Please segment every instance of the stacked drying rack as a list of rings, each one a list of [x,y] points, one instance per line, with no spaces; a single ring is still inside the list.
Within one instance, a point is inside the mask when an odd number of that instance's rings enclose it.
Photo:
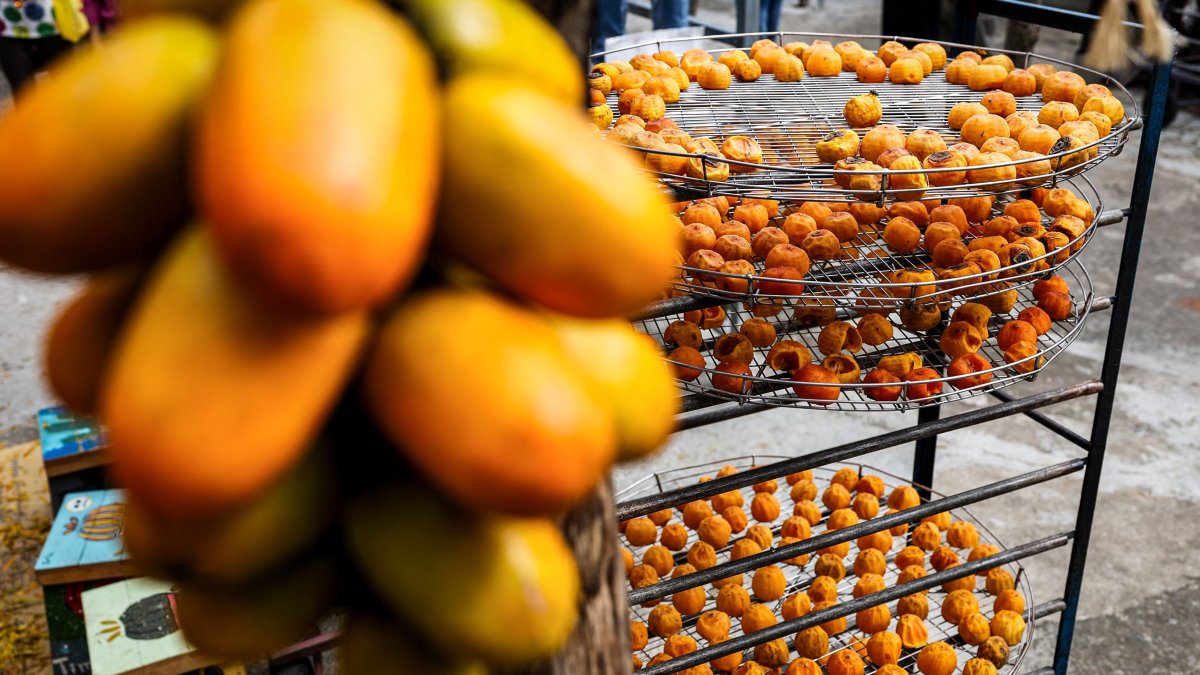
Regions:
[[[1014,673],[1028,649],[1036,619],[1060,613],[1054,663],[1023,672],[1035,675],[1066,673],[1145,218],[1170,74],[1170,63],[1156,66],[1144,118],[1131,94],[1112,78],[1057,61],[1109,86],[1126,106],[1127,119],[1094,144],[1095,154],[1089,161],[1040,177],[1047,188],[1065,182],[1095,209],[1096,217],[1077,248],[1081,250],[1097,227],[1126,226],[1116,287],[1112,295],[1096,295],[1077,253],[1033,274],[1010,270],[1010,281],[1028,303],[1028,285],[1050,273],[1068,279],[1075,310],[1066,321],[1058,322],[1040,345],[1047,362],[1067,348],[1089,316],[1111,310],[1105,359],[1098,377],[1048,391],[1017,397],[1000,390],[1041,372],[1020,374],[998,366],[991,383],[924,399],[879,403],[863,395],[862,386],[846,385],[836,403],[820,408],[861,411],[917,409],[917,423],[910,427],[799,456],[745,457],[658,473],[623,490],[615,512],[621,521],[641,516],[802,471],[830,472],[826,465],[846,463],[871,452],[915,441],[912,482],[923,497],[920,506],[832,532],[815,526],[812,538],[631,591],[628,596],[636,618],[643,603],[857,538],[863,535],[949,511],[958,519],[974,521],[963,507],[1082,471],[1083,483],[1075,528],[1002,548],[999,553],[759,630],[643,669],[645,675],[664,675],[752,647],[863,609],[997,566],[1011,566],[1026,598],[1031,598],[1021,559],[1061,547],[1072,547],[1063,596],[1028,606],[1026,635],[1001,672]],[[817,139],[840,126],[841,105],[851,96],[870,87],[882,97],[886,121],[910,131],[918,125],[945,130],[946,111],[958,100],[978,100],[979,92],[946,85],[939,71],[918,87],[857,83],[851,72],[835,78],[806,78],[800,83],[777,83],[765,75],[756,87],[738,83],[725,92],[689,91],[667,113],[686,131],[719,136],[738,133],[755,137],[763,147],[765,168],[724,181],[659,175],[682,199],[729,195],[797,201],[892,201],[886,175],[878,192],[865,196],[832,185],[836,171],[807,155]],[[931,492],[938,435],[1020,414],[1084,451],[1080,457],[950,495]],[[709,370],[685,388],[679,427],[690,429],[777,407],[817,408],[816,402],[795,396],[789,379],[764,372],[758,353],[749,393],[731,394],[712,388]],[[852,261],[814,265],[803,293],[788,295],[788,302],[827,301],[836,305],[839,317],[855,317],[856,303],[880,301],[865,289],[880,285],[881,258],[862,255]],[[736,320],[757,302],[779,300],[756,289],[757,275],[749,275],[744,296],[680,280],[686,294],[656,303],[636,317],[643,331],[660,339],[671,319],[685,312],[723,305]],[[978,11],[1083,33],[1089,30],[1096,17],[1023,3],[995,0],[957,4],[959,39],[970,43]],[[1104,211],[1099,194],[1083,173],[1120,152],[1134,130],[1142,130],[1129,207]],[[1096,397],[1092,430],[1084,437],[1042,411],[1048,406],[1083,397]],[[934,337],[902,331],[861,359],[865,361],[902,350],[918,350],[931,364],[944,365]],[[706,37],[737,47],[764,36],[781,43],[803,39],[858,40],[869,48],[893,38],[911,45],[919,40],[905,38],[774,33]],[[926,190],[925,200],[991,194],[1018,194],[1029,185],[966,184]],[[812,345],[816,333],[787,314],[773,320],[780,335]],[[986,394],[998,403],[942,417],[941,404]],[[982,280],[955,295],[954,303],[988,294]],[[724,463],[744,470],[697,484],[697,476],[713,472]],[[788,592],[803,588],[813,575],[802,570],[788,579]],[[952,628],[933,621],[930,639],[954,638]],[[1031,54],[987,50],[991,53],[1007,53],[1019,66],[1042,59]],[[642,51],[672,49],[670,40],[644,44]],[[943,42],[951,55],[970,46]],[[910,481],[887,475],[889,487]],[[1000,543],[981,526],[986,542]],[[908,266],[926,264],[924,260],[904,260]],[[851,647],[835,640],[830,649]]]

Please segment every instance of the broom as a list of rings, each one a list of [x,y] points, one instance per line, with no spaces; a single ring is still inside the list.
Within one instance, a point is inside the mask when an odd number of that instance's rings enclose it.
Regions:
[[[1126,0],[1107,0],[1091,37],[1090,46],[1083,58],[1086,65],[1101,71],[1112,72],[1122,70],[1133,60],[1128,42],[1127,32],[1123,24],[1126,14]],[[1173,30],[1162,18],[1155,0],[1137,0],[1137,9],[1140,22],[1143,26],[1141,52],[1144,57],[1153,61],[1171,60],[1173,53]]]

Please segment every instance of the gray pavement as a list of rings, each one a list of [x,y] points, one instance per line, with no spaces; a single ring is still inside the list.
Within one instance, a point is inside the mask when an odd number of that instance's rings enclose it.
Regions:
[[[1070,673],[1078,675],[1183,674],[1200,672],[1193,639],[1200,620],[1200,519],[1194,517],[1200,504],[1200,425],[1200,349],[1194,337],[1200,322],[1200,230],[1194,225],[1200,206],[1196,183],[1200,175],[1200,118],[1185,113],[1164,133],[1104,472]],[[753,453],[799,454],[915,423],[915,413],[844,414],[778,410],[676,435],[660,456],[618,468],[615,478],[618,488],[656,470]],[[41,382],[40,338],[55,310],[77,285],[77,280],[40,278],[0,267],[0,442],[14,442],[35,436],[31,414],[53,400]],[[969,429],[942,437],[934,488],[954,492],[1080,455],[1078,450],[1022,418]],[[1080,478],[1073,476],[979,505],[972,510],[1004,543],[1015,544],[1073,528]],[[1035,382],[1009,390],[1021,395],[1097,376],[1103,356],[1108,318],[1103,312],[1090,319],[1078,341]],[[785,2],[784,29],[873,33],[878,31],[878,3],[865,0],[828,0],[823,8],[797,9]],[[1099,294],[1113,289],[1124,225],[1101,229],[1083,257]],[[1121,155],[1089,174],[1112,209],[1127,202],[1137,150],[1135,137]],[[1066,548],[1027,560],[1026,565],[1037,602],[1061,596],[1067,558]],[[1034,644],[1022,672],[1050,663],[1056,622],[1038,622]],[[1088,432],[1091,399],[1060,404],[1048,412],[1078,431]],[[911,470],[911,445],[873,454],[862,461],[902,475]],[[701,16],[732,25],[729,3],[701,0]],[[1070,56],[1074,43],[1044,32],[1039,51]],[[986,404],[978,399],[948,406],[947,414]],[[630,18],[630,31],[648,28],[643,20]]]

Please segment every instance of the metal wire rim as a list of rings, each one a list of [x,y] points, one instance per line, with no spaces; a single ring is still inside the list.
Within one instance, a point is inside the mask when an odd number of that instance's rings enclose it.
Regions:
[[[685,265],[678,266],[686,277],[672,283],[674,289],[692,294],[746,302],[811,300],[819,301],[850,300],[863,307],[900,308],[935,301],[948,294],[964,299],[976,298],[1029,284],[1051,275],[1077,257],[1091,240],[1103,209],[1102,198],[1092,182],[1083,175],[1068,181],[1075,193],[1091,205],[1095,216],[1083,232],[1060,249],[994,270],[946,280],[911,282],[881,281],[880,275],[897,270],[893,267],[885,268],[889,262],[903,262],[908,269],[914,265],[923,270],[933,270],[928,253],[892,254],[877,238],[881,231],[879,223],[873,224],[873,241],[854,245],[859,257],[847,260],[813,261],[808,277],[802,280],[775,279],[754,275],[738,275],[717,271],[703,270]],[[743,293],[697,283],[694,279],[697,273],[717,278],[744,280],[748,290]],[[798,286],[804,290],[788,295],[764,293],[760,287],[763,282]],[[889,292],[884,298],[865,294],[869,289],[886,288]],[[992,213],[999,215],[1004,204],[997,201]],[[1054,220],[1043,214],[1042,223],[1047,226]],[[756,272],[762,272],[764,262],[755,262]],[[777,226],[784,218],[781,214],[770,223]],[[1043,260],[1049,264],[1049,269],[1037,269]],[[991,289],[997,284],[1007,284],[1001,290]],[[917,293],[921,288],[933,288],[929,292]],[[1069,251],[1063,259],[1063,250]]]
[[[1040,352],[1011,363],[1005,361],[1002,351],[989,338],[978,352],[988,356],[994,367],[972,375],[992,374],[991,382],[958,389],[948,385],[957,378],[946,376],[922,381],[941,384],[942,392],[931,396],[909,399],[903,382],[901,398],[893,402],[874,401],[865,394],[868,389],[897,385],[897,383],[856,383],[835,384],[795,381],[788,374],[769,376],[765,357],[769,348],[755,348],[751,375],[739,376],[747,382],[751,392],[740,394],[719,389],[711,384],[713,374],[725,374],[712,367],[697,368],[689,364],[666,359],[672,365],[701,371],[701,375],[693,381],[677,380],[679,387],[686,391],[723,398],[740,403],[836,410],[889,411],[913,409],[925,405],[953,402],[995,391],[1026,380],[1032,380],[1072,343],[1081,331],[1095,299],[1090,275],[1080,261],[1076,260],[1059,270],[1071,290],[1073,313],[1066,320],[1052,323],[1050,331],[1039,338]],[[884,356],[913,352],[920,354],[925,367],[941,368],[944,358],[934,335],[913,332],[913,336],[903,341],[895,337],[878,346],[853,355],[864,375]],[[819,327],[788,321],[777,326],[778,340],[789,339],[800,341],[816,355]],[[838,388],[838,399],[829,401],[799,397],[792,388],[797,385],[813,385]],[[635,326],[665,346],[663,332],[675,317],[662,317],[636,322]],[[1027,287],[1021,290],[1019,298],[1010,315],[992,317],[994,324],[1014,318],[1021,308],[1037,305]],[[737,330],[710,330],[704,346],[709,347],[720,335]],[[752,316],[743,310],[736,310],[729,323]],[[1018,373],[1014,367],[1035,363],[1032,373]],[[1048,338],[1050,343],[1043,346],[1041,341]]]
[[[712,474],[727,464],[741,470],[789,458],[781,455],[755,454],[676,468],[644,476],[617,492],[616,499],[621,501],[693,483],[703,476]],[[1037,606],[1024,567],[1017,561],[1000,566],[1009,568],[1026,599],[1026,629],[1021,642],[1010,649],[1008,663],[998,670],[1002,673],[1015,673],[1033,641],[1036,619],[1031,609]],[[939,601],[945,592],[931,589],[928,593],[929,613],[925,621],[931,642],[944,639],[954,646],[960,665],[973,656],[957,642],[957,626],[941,618]],[[885,493],[898,485],[912,485],[917,488],[925,488],[904,478],[865,464],[848,462],[814,469],[814,477],[830,478],[841,467],[857,468],[860,476],[869,473],[894,481],[885,485]],[[787,584],[784,597],[773,603],[773,610],[778,617],[783,602],[790,594],[806,588],[814,575],[809,571],[811,562],[786,577]],[[954,519],[974,523],[980,534],[980,544],[990,543],[1004,550],[1006,546],[966,507],[949,510]],[[853,615],[846,615],[847,629],[830,637],[830,653],[851,648],[856,626]],[[700,614],[684,618],[683,634],[691,635],[701,646],[707,643],[695,630],[696,618],[710,609],[715,596],[711,589],[706,589],[706,605]],[[647,644],[640,653],[644,663],[661,651],[665,640],[651,635]],[[892,586],[899,574],[892,562],[900,547],[895,550],[888,553],[885,581]],[[794,503],[786,489],[782,495],[776,490],[781,515],[790,513]],[[918,650],[905,650],[899,664],[913,673]],[[848,574],[838,584],[838,597],[850,596],[854,575]],[[646,622],[651,608],[631,606],[631,620]],[[689,528],[687,545],[678,554],[683,555],[698,538],[696,532]],[[826,522],[828,515],[822,506],[822,520],[813,530],[814,536],[824,530],[815,529]],[[730,638],[741,632],[739,622],[732,622]],[[980,611],[994,615],[994,609],[981,602]],[[740,489],[744,496],[753,496],[751,485]],[[621,534],[621,541],[633,551],[643,547],[634,547]],[[717,551],[718,556],[728,555],[729,546]],[[946,496],[930,489],[931,498]],[[867,673],[878,668],[867,661]],[[789,641],[789,657],[795,651]],[[772,526],[773,533],[777,535],[779,528]],[[984,593],[984,600],[995,598]]]
[[[985,92],[974,92],[961,85],[951,85],[935,71],[919,84],[859,83],[854,73],[845,71],[834,77],[807,77],[798,82],[781,83],[765,75],[752,83],[739,82],[725,90],[702,90],[694,86],[681,93],[680,103],[668,104],[668,116],[693,135],[748,135],[758,140],[765,154],[794,154],[800,163],[779,162],[755,164],[725,158],[724,163],[755,171],[751,173],[735,173],[720,181],[707,178],[707,164],[700,178],[651,171],[666,184],[685,194],[764,196],[775,198],[835,201],[881,201],[900,198],[914,188],[891,188],[889,176],[1014,167],[1047,160],[1055,170],[1048,174],[1018,178],[1019,185],[1007,180],[926,187],[925,198],[936,199],[1014,192],[1031,187],[1055,185],[1060,178],[1085,172],[1110,156],[1118,155],[1131,131],[1142,125],[1137,101],[1121,83],[1108,75],[1061,60],[1025,52],[983,48],[951,42],[868,35],[781,32],[710,36],[705,41],[770,38],[783,42],[789,38],[814,38],[844,40],[930,42],[960,49],[1008,55],[1024,67],[1034,61],[1059,65],[1099,77],[1127,109],[1126,118],[1112,128],[1109,134],[1091,143],[1036,158],[977,167],[891,170],[861,172],[837,170],[816,160],[813,145],[827,133],[850,128],[842,117],[842,107],[849,96],[875,90],[884,102],[885,123],[895,123],[905,131],[929,127],[950,138],[959,136],[946,125],[946,115],[954,102],[977,101]],[[830,184],[835,177],[850,174],[880,175],[880,190],[848,190]],[[676,42],[694,42],[698,38],[674,38],[646,42],[617,52],[653,46],[660,50]],[[1018,110],[1038,111],[1042,102],[1039,95],[1017,98]],[[637,149],[641,152],[699,159],[706,155]],[[1063,167],[1063,158],[1094,153],[1094,157]],[[782,97],[795,96],[793,107],[782,107]],[[795,124],[809,125],[803,132],[788,131]],[[613,51],[592,56],[597,61]],[[889,116],[889,111],[899,111],[903,117]],[[709,52],[720,52],[731,48],[727,45]],[[905,107],[920,106],[923,110],[910,110]],[[608,97],[615,104],[616,91]],[[782,138],[784,145],[769,139]],[[750,109],[751,104],[767,112]]]

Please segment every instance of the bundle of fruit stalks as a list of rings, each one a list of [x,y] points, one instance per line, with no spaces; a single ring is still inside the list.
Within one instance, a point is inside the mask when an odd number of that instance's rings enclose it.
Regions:
[[[658,296],[673,273],[675,225],[658,190],[621,150],[600,140],[586,117],[579,65],[555,31],[518,0],[405,0],[399,13],[370,0],[141,0],[125,5],[130,20],[99,49],[68,57],[0,122],[0,260],[41,273],[90,275],[86,287],[61,313],[47,338],[48,378],[63,401],[79,412],[97,412],[110,431],[116,481],[129,492],[126,545],[146,572],[178,582],[177,616],[188,641],[217,657],[254,657],[304,635],[331,606],[349,607],[345,665],[352,672],[470,672],[546,659],[562,646],[577,619],[580,574],[554,519],[591,492],[613,461],[645,455],[665,440],[678,405],[675,388],[655,348],[620,318]]]

